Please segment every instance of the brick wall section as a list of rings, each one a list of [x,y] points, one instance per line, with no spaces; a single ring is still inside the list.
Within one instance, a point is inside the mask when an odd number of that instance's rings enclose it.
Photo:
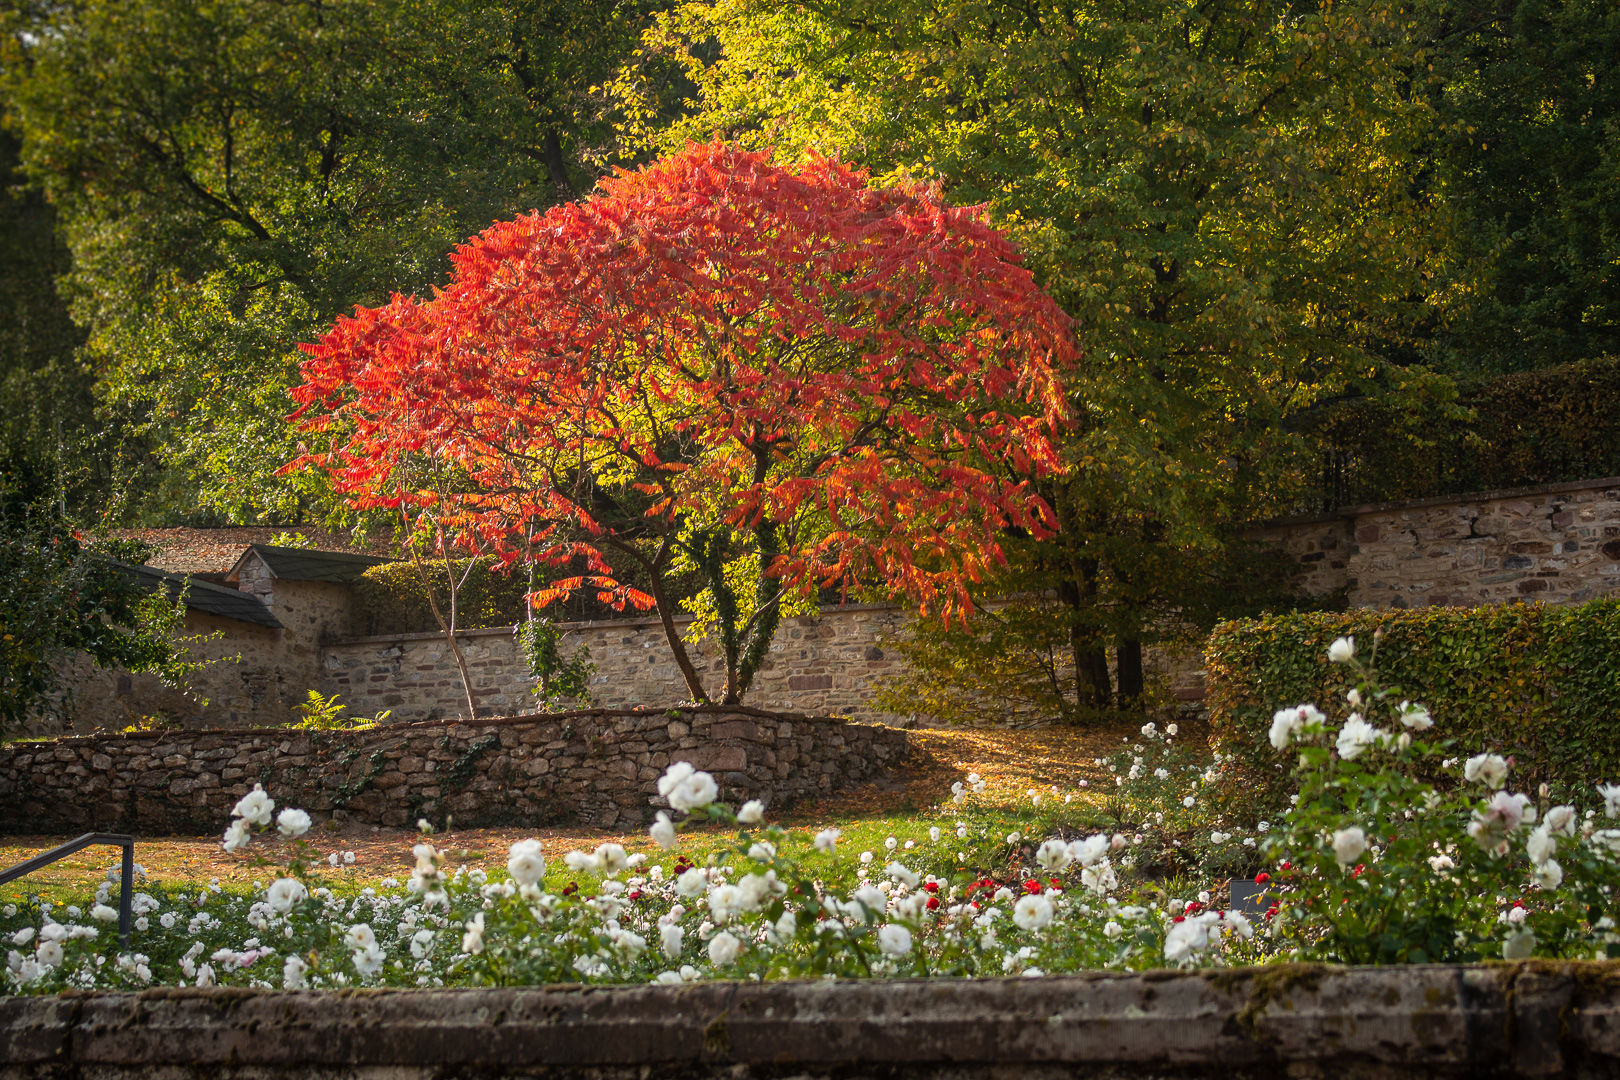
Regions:
[[[449,814],[459,826],[534,825],[568,822],[627,829],[646,823],[660,804],[655,783],[672,761],[684,760],[715,774],[724,798],[735,806],[745,797],[783,803],[880,775],[909,751],[906,734],[894,728],[752,709],[712,707],[680,710],[600,710],[465,723],[404,724],[356,732],[245,730],[82,737],[0,745],[0,833],[73,833],[94,829],[153,835],[223,831],[233,802],[260,781],[280,805],[302,806],[316,817],[404,827],[425,816],[441,827]]]
[[[1351,508],[1320,517],[1276,522],[1250,532],[1251,537],[1275,545],[1299,563],[1298,585],[1315,596],[1345,590],[1351,607],[1392,608],[1530,602],[1576,603],[1620,593],[1620,476],[1597,480]]]
[[[899,608],[881,605],[862,605],[828,610],[818,615],[783,619],[768,658],[745,699],[751,706],[890,723],[908,719],[878,710],[873,700],[880,686],[901,671],[902,661],[887,641],[902,629],[906,617]],[[392,710],[391,720],[411,721],[459,716],[465,712],[465,698],[451,652],[441,634],[405,634],[332,643],[325,647],[324,690],[339,695],[353,715],[371,716],[384,709]],[[598,671],[591,688],[593,704],[602,707],[641,705],[664,707],[691,697],[677,670],[660,623],[655,619],[564,624],[563,656],[584,645]],[[533,681],[519,655],[511,627],[467,632],[459,637],[473,677],[481,714],[517,713],[533,707]],[[711,695],[724,688],[723,666],[702,646],[688,647]]]

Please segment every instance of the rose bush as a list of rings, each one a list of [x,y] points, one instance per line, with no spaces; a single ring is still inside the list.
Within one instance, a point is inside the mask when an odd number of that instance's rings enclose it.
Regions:
[[[1585,801],[1511,791],[1511,762],[1456,749],[1427,710],[1383,686],[1347,638],[1330,655],[1357,675],[1340,722],[1308,703],[1277,711],[1270,736],[1280,759],[1294,762],[1294,805],[1276,822],[1226,822],[1209,796],[1225,765],[1178,742],[1176,727],[1150,724],[1108,764],[1116,779],[1100,810],[1094,792],[1030,792],[1032,805],[1048,804],[1043,826],[1112,819],[1117,829],[1050,828],[1051,836],[997,835],[971,804],[984,785],[976,775],[955,786],[938,824],[884,840],[881,851],[847,849],[837,828],[802,836],[765,822],[765,807],[750,801],[735,812],[718,801],[714,777],[677,762],[658,785],[669,807],[649,830],[657,852],[677,852],[680,826],[703,822],[738,828],[735,839],[695,864],[686,855],[631,853],[615,842],[549,859],[539,840],[513,843],[503,878],[460,866],[425,835],[408,880],[349,892],[320,880],[321,855],[305,837],[309,817],[257,789],[237,803],[223,846],[238,851],[273,829],[286,837],[286,872],[245,897],[219,889],[138,893],[132,950],[118,951],[109,881],[85,905],[13,904],[0,909],[7,992],[217,983],[269,987],[507,985],[564,982],[678,982],[714,978],[1032,975],[1077,971],[1313,959],[1375,963],[1620,955],[1612,912],[1620,873],[1620,786],[1604,785]],[[1252,917],[1221,906],[1227,875],[1255,869],[1270,902]],[[999,872],[969,871],[965,848],[1002,852]],[[1456,783],[1444,788],[1426,779],[1435,760]]]

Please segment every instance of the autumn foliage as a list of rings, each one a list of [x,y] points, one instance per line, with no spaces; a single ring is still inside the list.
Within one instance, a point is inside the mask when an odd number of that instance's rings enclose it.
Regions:
[[[1020,265],[1014,247],[974,209],[946,206],[936,191],[912,185],[872,188],[863,173],[821,157],[790,170],[759,154],[713,142],[605,181],[590,199],[496,224],[458,249],[449,286],[427,301],[404,296],[341,320],[306,353],[297,417],[319,446],[296,463],[323,466],[356,505],[431,517],[447,543],[579,568],[534,596],[540,605],[583,587],[618,605],[658,609],[694,698],[709,698],[676,632],[667,584],[676,568],[699,574],[725,659],[727,700],[736,700],[763,659],[784,600],[844,582],[881,583],[946,618],[971,611],[969,588],[1001,554],[997,538],[1009,527],[1045,534],[1051,514],[1026,481],[1058,466],[1051,436],[1067,420],[1061,375],[1075,357],[1066,318]]]

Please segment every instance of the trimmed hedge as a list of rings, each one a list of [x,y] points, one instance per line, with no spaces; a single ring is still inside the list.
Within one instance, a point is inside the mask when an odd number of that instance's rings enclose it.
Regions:
[[[1544,781],[1566,790],[1620,780],[1620,599],[1606,599],[1578,606],[1527,605],[1294,614],[1222,623],[1211,633],[1206,650],[1210,718],[1218,748],[1233,755],[1244,794],[1272,807],[1282,799],[1292,758],[1275,752],[1267,740],[1271,717],[1279,707],[1316,702],[1337,723],[1347,712],[1344,695],[1354,682],[1351,668],[1326,660],[1327,646],[1337,637],[1353,634],[1364,657],[1377,629],[1385,631],[1375,658],[1380,683],[1432,709],[1435,738],[1455,740],[1455,754],[1468,756],[1487,750],[1513,756],[1512,788],[1527,791]],[[1388,728],[1388,717],[1373,715],[1374,723]]]

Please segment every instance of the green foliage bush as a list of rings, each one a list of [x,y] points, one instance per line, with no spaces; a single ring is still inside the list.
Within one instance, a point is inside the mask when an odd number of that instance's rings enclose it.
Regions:
[[[1351,505],[1620,475],[1620,357],[1608,356],[1541,370],[1518,373],[1460,386],[1457,402],[1403,411],[1387,400],[1367,399],[1339,403],[1313,417],[1307,428],[1331,464],[1323,499],[1335,505]]]
[[[1211,634],[1206,653],[1211,724],[1219,751],[1235,756],[1232,789],[1261,806],[1277,806],[1287,790],[1287,773],[1267,739],[1274,710],[1296,704],[1339,705],[1354,682],[1354,672],[1325,658],[1328,647],[1337,637],[1353,635],[1359,649],[1366,652],[1381,629],[1376,661],[1384,684],[1398,687],[1401,696],[1428,705],[1441,729],[1456,740],[1455,755],[1468,756],[1488,750],[1514,759],[1514,774],[1527,791],[1543,781],[1565,792],[1611,781],[1620,771],[1620,600],[1610,599],[1579,606],[1521,605],[1493,607],[1294,614],[1223,623]]]

